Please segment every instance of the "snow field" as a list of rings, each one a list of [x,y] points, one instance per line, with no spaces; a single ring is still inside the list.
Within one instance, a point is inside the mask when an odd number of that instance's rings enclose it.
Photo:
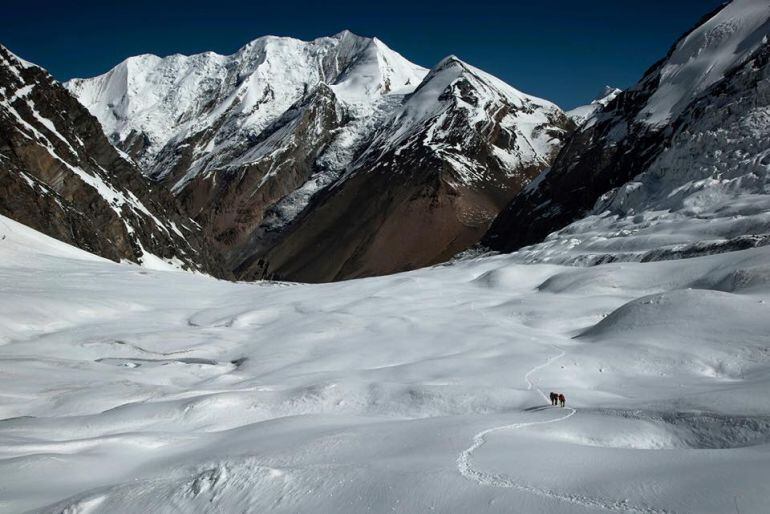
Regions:
[[[233,284],[184,273],[157,271],[102,261],[3,218],[0,254],[0,511],[81,512],[193,511],[438,512],[733,512],[763,512],[768,453],[770,356],[769,351],[770,250],[763,248],[683,261],[611,264],[589,268],[517,264],[511,256],[471,260],[393,276],[314,286],[280,283]],[[568,408],[549,407],[540,392],[564,391]]]

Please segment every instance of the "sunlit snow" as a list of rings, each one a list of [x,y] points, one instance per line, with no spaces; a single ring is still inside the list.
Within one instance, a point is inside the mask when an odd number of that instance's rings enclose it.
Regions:
[[[0,218],[0,505],[0,511],[85,512],[602,512],[764,512],[769,453],[770,403],[766,394],[770,379],[770,247],[672,262],[615,264],[586,268],[515,264],[509,256],[472,260],[394,276],[322,285],[272,283],[234,284],[188,274],[156,271],[108,262],[53,240],[5,218]],[[543,396],[553,390],[566,394],[567,408],[551,407]]]

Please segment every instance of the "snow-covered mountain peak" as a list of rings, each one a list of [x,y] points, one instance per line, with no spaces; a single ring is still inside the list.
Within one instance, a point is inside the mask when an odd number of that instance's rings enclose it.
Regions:
[[[21,58],[15,54],[2,44],[0,44],[0,64],[17,69],[25,69],[33,67],[44,69],[39,66]]]
[[[605,85],[599,92],[596,96],[592,102],[607,102],[607,99],[614,99],[622,90],[613,86]]]
[[[481,121],[481,117],[494,115],[490,110],[493,105],[506,104],[507,108],[544,108],[548,110],[559,110],[556,106],[550,102],[525,94],[499,79],[461,60],[453,54],[441,60],[428,74],[405,104],[405,117],[415,122],[420,122],[438,114],[437,110],[446,109],[451,105],[468,111],[473,122]]]
[[[367,38],[369,37],[359,35],[348,29],[344,29],[339,32],[330,36],[324,36],[316,39],[316,40],[325,39],[335,39],[341,41],[366,41],[377,38]]]
[[[157,158],[168,145],[169,151],[193,135],[210,131],[207,141],[215,140],[212,150],[237,144],[245,138],[254,138],[290,108],[323,82],[332,85],[336,95],[342,101],[359,105],[374,102],[380,95],[411,92],[428,70],[411,63],[377,39],[367,38],[345,31],[334,36],[305,41],[287,37],[266,36],[255,39],[228,56],[208,52],[188,56],[177,54],[166,57],[143,55],[129,58],[105,74],[91,79],[75,79],[65,84],[99,120],[112,141],[132,153],[149,173],[164,174],[163,170],[152,170]],[[200,147],[196,155],[209,153]]]
[[[488,147],[496,164],[504,170],[519,170],[523,167],[544,165],[561,142],[556,135],[562,133],[561,129],[550,131],[545,129],[561,126],[565,116],[558,107],[547,101],[527,95],[489,74],[465,62],[452,54],[437,63],[389,121],[389,127],[378,136],[377,140],[359,160],[359,164],[373,158],[378,159],[389,151],[394,151],[395,159],[407,148],[417,151],[421,148],[448,162],[460,184],[478,183],[488,180],[489,165],[477,163],[467,157],[467,147],[474,147],[473,141],[479,141],[479,145],[484,146],[489,134],[500,131],[499,138]]]
[[[349,66],[343,70],[335,82],[333,88],[337,97],[348,103],[369,103],[378,96],[390,94],[408,94],[414,90],[428,72],[425,68],[411,63],[402,56],[388,47],[377,38],[367,39],[365,46],[355,57]]]
[[[455,55],[451,54],[443,58],[434,66],[429,71],[419,89],[429,84],[435,88],[435,84],[438,83],[455,80],[466,74],[474,76],[486,75],[493,78],[495,78],[463,61]],[[506,84],[505,86],[511,87]]]
[[[350,30],[348,29],[344,29],[339,32],[331,36],[331,37],[339,39],[352,36],[358,36]]]
[[[442,59],[434,66],[432,70],[439,70],[446,67],[451,66],[463,66],[466,64],[454,54],[450,54]]]
[[[454,55],[449,55],[443,59],[433,68],[425,79],[425,83],[434,82],[438,83],[447,82],[451,83],[459,79],[464,78],[472,82],[474,88],[483,91],[492,96],[500,95],[517,107],[532,104],[542,107],[552,108],[557,106],[548,101],[522,92],[496,77],[462,60]],[[462,90],[456,90],[458,93]]]
[[[574,121],[576,125],[580,126],[599,112],[620,94],[623,90],[609,86],[604,86],[595,98],[590,104],[579,106],[567,112],[568,117]]]

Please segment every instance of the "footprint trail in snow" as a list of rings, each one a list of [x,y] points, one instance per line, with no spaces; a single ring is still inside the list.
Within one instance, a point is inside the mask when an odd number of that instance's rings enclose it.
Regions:
[[[487,442],[487,437],[490,433],[506,430],[514,430],[526,427],[561,422],[573,416],[577,411],[572,408],[566,408],[568,412],[557,418],[541,421],[515,423],[490,428],[477,433],[473,438],[471,446],[461,452],[457,460],[458,471],[466,478],[484,486],[515,489],[540,496],[587,507],[610,511],[652,514],[666,514],[667,510],[641,505],[632,505],[626,500],[618,500],[565,493],[520,482],[502,474],[488,473],[473,467],[472,462],[472,454]],[[529,378],[532,374],[565,356],[566,352],[562,350],[559,354],[540,365],[536,366],[526,373],[524,378],[527,384],[527,390],[535,389],[544,400],[550,401],[548,396]]]

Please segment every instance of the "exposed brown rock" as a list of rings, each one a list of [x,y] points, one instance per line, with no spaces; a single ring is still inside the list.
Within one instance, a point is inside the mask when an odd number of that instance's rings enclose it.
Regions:
[[[65,89],[41,68],[22,61],[0,45],[0,213],[46,234],[112,260],[127,260],[141,262],[146,252],[189,268],[222,276],[229,275],[210,253],[200,232],[188,218],[181,214],[173,197],[144,178],[134,165],[119,155],[105,137],[97,120]]]

